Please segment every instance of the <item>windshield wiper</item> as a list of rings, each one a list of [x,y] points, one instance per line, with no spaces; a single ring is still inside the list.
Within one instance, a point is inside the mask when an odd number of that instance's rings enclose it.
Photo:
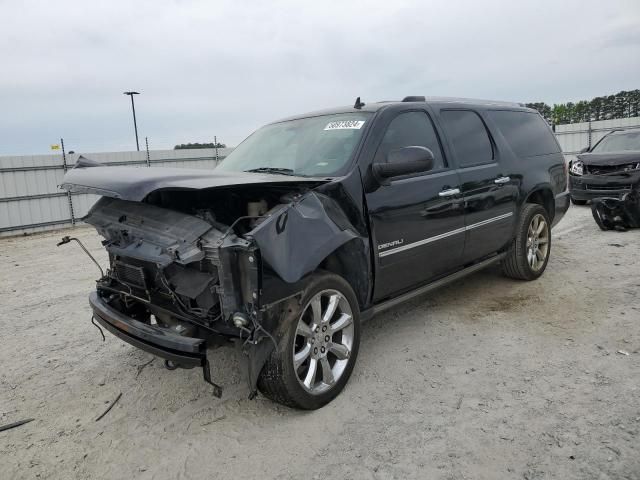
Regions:
[[[256,168],[245,170],[245,172],[262,173],[269,173],[287,175],[296,176],[292,169],[276,167],[259,167]]]

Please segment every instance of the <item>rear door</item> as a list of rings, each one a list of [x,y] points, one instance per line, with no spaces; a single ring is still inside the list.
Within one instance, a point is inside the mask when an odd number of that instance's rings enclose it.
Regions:
[[[374,163],[385,162],[390,151],[409,146],[424,146],[434,151],[435,165],[431,171],[393,179],[389,185],[382,186],[366,194],[366,198],[377,261],[374,297],[376,301],[416,286],[456,268],[461,263],[464,244],[464,220],[458,175],[444,158],[440,139],[426,110],[412,110],[398,113],[389,122],[374,157]]]
[[[510,242],[513,232],[518,191],[517,179],[512,178],[500,158],[499,152],[479,112],[469,109],[441,109],[440,113],[441,123],[454,158],[461,183],[461,189],[464,201],[466,238],[463,259],[465,263],[477,260],[501,249]]]

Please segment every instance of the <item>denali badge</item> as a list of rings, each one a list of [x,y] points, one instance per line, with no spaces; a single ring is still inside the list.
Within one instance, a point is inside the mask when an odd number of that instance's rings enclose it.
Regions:
[[[396,240],[378,245],[378,250],[381,250],[390,247],[399,246],[403,244],[404,240],[405,239],[398,239],[400,240]]]

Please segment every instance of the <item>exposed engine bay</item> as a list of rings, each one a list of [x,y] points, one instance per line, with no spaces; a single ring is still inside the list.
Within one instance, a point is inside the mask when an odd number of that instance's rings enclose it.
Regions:
[[[205,380],[214,386],[214,395],[222,391],[211,380],[208,351],[227,344],[239,346],[248,358],[248,383],[253,397],[262,367],[276,345],[276,337],[285,311],[291,312],[305,289],[310,274],[328,262],[351,282],[363,302],[370,293],[370,251],[367,227],[362,221],[360,199],[349,196],[341,186],[325,188],[329,179],[260,172],[233,172],[163,168],[134,169],[123,167],[105,167],[95,162],[84,161],[67,173],[61,187],[73,191],[102,195],[83,220],[96,228],[110,257],[107,272],[92,258],[101,271],[96,290],[88,299],[93,311],[92,322],[132,345],[165,359],[165,365],[186,368],[202,366]],[[76,239],[64,238],[60,245]]]
[[[301,196],[300,191],[277,187],[267,191],[262,187],[262,196],[253,196],[249,188],[246,192],[219,190],[189,191],[162,191],[154,193],[143,203],[104,197],[92,208],[85,221],[94,226],[105,239],[103,243],[109,254],[110,266],[105,277],[98,282],[99,289],[115,294],[122,309],[135,318],[152,317],[161,326],[174,329],[178,334],[193,335],[197,328],[218,331],[223,325],[215,325],[222,319],[229,319],[234,314],[251,314],[240,310],[242,305],[258,304],[258,254],[256,245],[246,236],[277,209],[293,203]],[[244,326],[241,317],[236,317],[236,327]]]
[[[124,176],[117,190],[103,190],[99,167],[73,170],[66,188],[104,194],[83,220],[93,225],[101,236],[109,257],[109,267],[97,281],[97,291],[89,297],[95,320],[114,334],[139,347],[172,361],[173,365],[185,368],[202,365],[205,379],[213,385],[215,395],[222,390],[211,381],[207,350],[227,344],[240,345],[248,357],[249,385],[253,396],[262,365],[277,343],[274,338],[284,307],[304,290],[306,274],[315,270],[322,261],[355,238],[357,247],[342,249],[347,262],[366,264],[369,243],[352,224],[334,198],[315,189],[322,181],[308,179],[246,184],[221,185],[202,189],[180,188],[178,176],[156,175],[161,180],[142,185],[148,192],[133,187]],[[355,274],[368,279],[368,272],[358,268],[349,268]],[[161,183],[171,184],[171,188],[157,188]]]

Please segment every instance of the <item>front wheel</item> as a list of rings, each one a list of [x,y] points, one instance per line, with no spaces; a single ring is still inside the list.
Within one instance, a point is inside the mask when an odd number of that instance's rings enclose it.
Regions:
[[[283,319],[277,340],[278,344],[267,361],[258,380],[258,388],[267,398],[291,407],[310,410],[319,408],[330,402],[342,391],[352,372],[357,356],[360,338],[360,326],[359,307],[353,290],[343,278],[329,273],[316,273],[312,277],[298,306],[290,310]]]
[[[545,269],[549,258],[551,246],[551,224],[548,213],[540,204],[525,204],[520,214],[516,231],[516,236],[502,263],[502,268],[504,275],[514,279],[533,280],[541,276]]]
[[[579,200],[572,197],[571,198],[571,203],[578,206],[583,206],[587,204],[587,200]]]

